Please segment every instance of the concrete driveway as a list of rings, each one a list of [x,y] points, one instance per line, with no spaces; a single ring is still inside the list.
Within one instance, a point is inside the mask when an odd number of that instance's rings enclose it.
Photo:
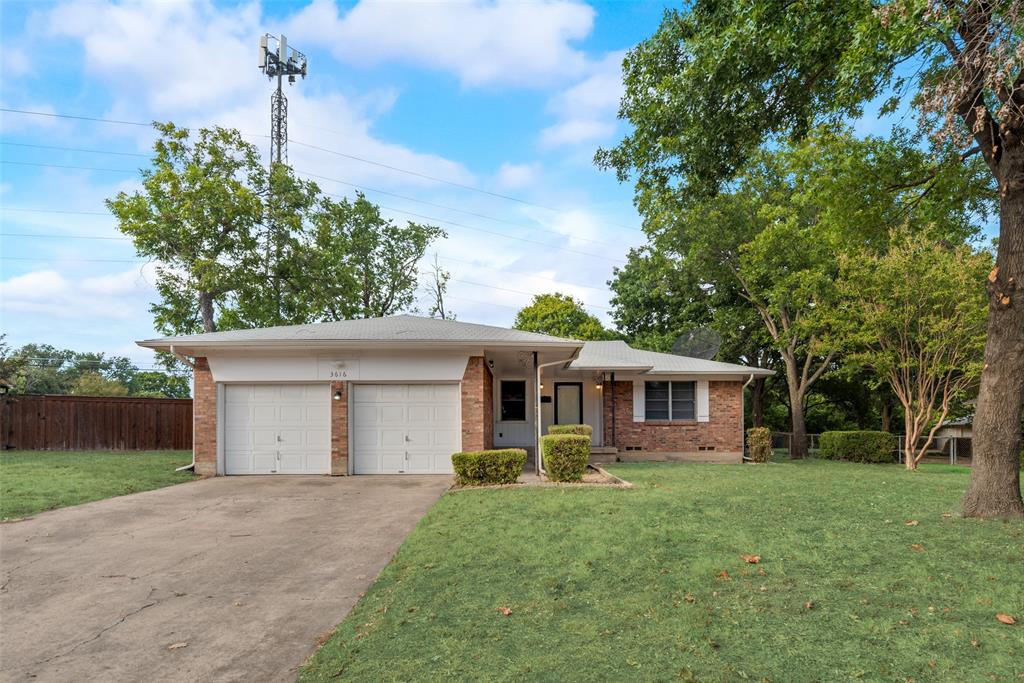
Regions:
[[[451,482],[448,476],[238,477],[210,479],[44,513],[25,521],[0,525],[0,677],[5,681],[268,681],[293,680],[298,667],[358,600],[419,520]]]

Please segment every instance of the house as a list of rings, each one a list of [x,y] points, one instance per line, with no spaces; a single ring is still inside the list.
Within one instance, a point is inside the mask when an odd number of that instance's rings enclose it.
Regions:
[[[593,446],[607,453],[664,458],[740,462],[743,448],[743,386],[753,377],[769,375],[770,370],[637,350],[620,341],[585,342],[472,323],[399,315],[390,317],[179,336],[138,342],[141,346],[173,353],[194,367],[194,457],[197,474],[302,474],[452,473],[452,452],[499,447],[523,447],[534,453],[541,429],[555,423],[587,423],[594,427]]]

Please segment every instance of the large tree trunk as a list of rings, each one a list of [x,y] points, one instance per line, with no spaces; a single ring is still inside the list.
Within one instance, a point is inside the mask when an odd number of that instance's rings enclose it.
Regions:
[[[198,296],[200,312],[204,332],[216,332],[216,327],[214,313],[213,296],[208,292],[199,292]]]
[[[963,515],[974,517],[1024,517],[1020,483],[1021,419],[1024,400],[1024,147],[1019,142],[1014,145],[1007,144],[1000,162],[1000,228],[996,267],[988,279],[989,309],[984,364],[976,412],[973,423],[972,470],[971,482],[962,502]]]
[[[791,431],[790,457],[794,459],[801,459],[807,457],[807,440],[804,410],[803,392],[796,357],[789,353],[783,351],[782,355],[786,370],[788,392],[790,401]]]
[[[762,427],[764,423],[764,404],[765,378],[756,378],[751,386],[751,418],[753,427]]]

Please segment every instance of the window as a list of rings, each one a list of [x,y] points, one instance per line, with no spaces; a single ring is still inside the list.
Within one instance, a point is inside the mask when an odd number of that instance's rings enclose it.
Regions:
[[[505,421],[526,421],[526,380],[501,380],[500,385],[500,420]]]
[[[645,386],[645,420],[695,420],[695,382],[665,381],[646,381]]]

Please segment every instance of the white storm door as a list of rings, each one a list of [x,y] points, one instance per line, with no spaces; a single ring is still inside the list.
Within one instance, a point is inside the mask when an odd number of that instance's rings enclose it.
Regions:
[[[357,474],[452,473],[451,456],[460,445],[459,405],[460,395],[459,386],[455,384],[357,385],[353,385],[353,472]]]
[[[328,384],[230,384],[225,386],[224,439],[225,474],[330,474],[330,388]]]

